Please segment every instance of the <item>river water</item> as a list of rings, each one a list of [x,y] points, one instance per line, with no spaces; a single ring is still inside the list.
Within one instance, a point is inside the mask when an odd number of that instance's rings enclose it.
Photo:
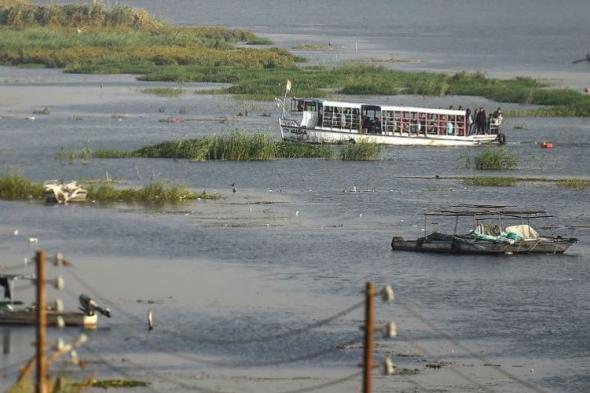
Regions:
[[[359,330],[363,317],[361,308],[316,328],[305,328],[361,301],[365,281],[393,285],[397,298],[392,305],[377,304],[378,322],[397,321],[398,338],[377,340],[376,361],[391,353],[404,375],[385,377],[375,373],[377,391],[585,392],[589,389],[590,345],[590,296],[586,288],[590,272],[589,192],[561,189],[546,183],[527,183],[512,187],[472,187],[450,177],[481,174],[464,164],[479,151],[471,148],[387,147],[378,162],[344,162],[336,160],[279,160],[267,162],[198,162],[148,159],[57,161],[59,148],[135,148],[158,141],[220,133],[236,128],[278,134],[273,102],[242,102],[226,96],[186,94],[178,98],[160,98],[140,93],[149,84],[135,81],[132,76],[67,76],[55,70],[30,70],[0,67],[0,168],[16,167],[34,180],[112,178],[130,186],[160,179],[221,194],[219,200],[156,208],[117,204],[109,206],[49,206],[33,202],[0,202],[0,264],[13,267],[40,247],[52,254],[62,250],[75,266],[60,272],[52,268],[49,275],[64,274],[68,290],[50,293],[49,298],[62,297],[69,308],[74,308],[77,294],[85,291],[113,308],[113,319],[103,318],[80,355],[99,378],[131,377],[150,381],[153,387],[136,391],[182,392],[204,388],[222,392],[279,392],[328,383],[355,372],[362,358]],[[218,24],[252,29],[283,46],[329,41],[336,51],[308,54],[316,60],[330,62],[356,56],[387,56],[392,52],[420,62],[396,65],[403,68],[469,70],[522,75],[536,74],[574,86],[582,83],[587,65],[571,66],[570,61],[585,54],[589,27],[583,19],[589,8],[585,2],[480,2],[454,1],[372,2],[370,7],[352,2],[265,1],[225,2],[128,2],[180,24]],[[547,210],[556,218],[535,225],[547,232],[580,238],[565,256],[455,257],[392,252],[389,243],[393,234],[411,238],[422,234],[424,211],[457,203],[492,203]],[[588,177],[589,119],[507,118],[508,149],[519,155],[519,167],[509,175],[536,177]],[[3,329],[0,387],[14,380],[17,364],[32,354],[32,329]],[[471,97],[347,97],[352,100],[427,106],[457,105],[494,107],[498,104]],[[323,387],[323,391],[358,392],[361,383],[358,376],[340,385]],[[145,319],[148,308],[154,312],[156,329],[148,334]],[[52,114],[27,120],[32,111],[48,105]],[[18,296],[30,301],[33,292],[20,282]],[[79,331],[67,329],[49,336],[75,337]],[[188,120],[180,123],[159,122],[170,115]],[[553,141],[553,150],[539,149],[538,142]],[[196,84],[183,86],[189,91],[216,86]],[[453,223],[427,223],[446,231]],[[39,244],[29,244],[28,238],[39,238]],[[355,186],[359,192],[342,192]]]

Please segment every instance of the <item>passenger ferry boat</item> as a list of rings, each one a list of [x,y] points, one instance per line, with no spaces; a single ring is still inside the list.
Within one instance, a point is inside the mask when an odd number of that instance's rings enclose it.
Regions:
[[[502,117],[491,120],[487,134],[470,134],[466,110],[452,110],[399,106],[371,105],[365,104],[302,98],[291,98],[288,109],[286,93],[284,99],[277,99],[281,114],[279,120],[281,135],[284,140],[314,143],[350,143],[365,142],[396,145],[468,146],[497,143],[504,144],[506,139],[504,134],[500,132]]]

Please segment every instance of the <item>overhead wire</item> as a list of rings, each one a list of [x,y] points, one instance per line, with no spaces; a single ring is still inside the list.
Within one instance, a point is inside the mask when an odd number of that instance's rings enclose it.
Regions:
[[[437,328],[427,319],[407,304],[399,304],[414,317],[420,321],[433,331],[440,335],[453,344],[473,357],[485,363],[490,363],[486,358],[476,353],[453,337]],[[547,393],[546,391],[524,380],[501,368],[495,367],[492,369],[513,381],[537,393]]]
[[[324,326],[348,314],[364,305],[364,300],[354,304],[349,307],[321,320],[312,323],[305,326],[280,332],[276,334],[264,336],[253,337],[236,340],[226,339],[213,339],[205,337],[193,336],[188,337],[175,331],[166,331],[170,334],[182,339],[188,339],[192,341],[198,341],[205,344],[230,345],[239,344],[248,344],[258,342],[268,341],[301,334],[310,330]],[[74,272],[71,269],[69,272],[76,281],[94,294],[103,302],[110,305],[114,309],[134,320],[144,322],[144,320],[118,306],[104,297]]]
[[[209,360],[190,354],[172,353],[168,350],[152,343],[144,343],[144,344],[157,351],[173,357],[198,363],[218,366],[233,367],[255,367],[276,365],[300,362],[316,358],[339,351],[344,347],[360,342],[361,338],[360,336],[346,342],[337,344],[309,354],[288,358],[271,360],[264,362],[259,362],[245,366],[230,362]],[[90,291],[106,304],[109,304],[112,308],[125,315],[132,320],[144,322],[142,319],[127,311],[105,298],[74,272],[70,269],[69,273],[78,283]],[[359,302],[346,309],[327,318],[309,325],[304,328],[290,330],[303,332],[326,324],[348,313],[361,306],[365,302]],[[180,334],[174,331],[166,330],[166,332],[178,338],[189,341],[197,341],[202,342],[200,338]],[[261,341],[258,337],[254,342]],[[73,296],[72,292],[68,290],[68,293]],[[284,336],[284,332],[279,336]],[[280,335],[273,335],[275,337]]]
[[[126,362],[136,367],[141,368],[160,379],[187,390],[191,390],[206,393],[229,393],[227,392],[220,391],[184,383],[148,369],[136,362],[126,359]],[[316,391],[341,384],[345,382],[349,381],[362,375],[362,371],[360,371],[331,381],[307,387],[277,392],[280,393],[304,393]]]
[[[291,390],[279,392],[280,393],[306,393],[324,389],[330,387],[338,385],[356,378],[362,375],[364,372],[360,371],[341,378],[320,384],[298,389]]]

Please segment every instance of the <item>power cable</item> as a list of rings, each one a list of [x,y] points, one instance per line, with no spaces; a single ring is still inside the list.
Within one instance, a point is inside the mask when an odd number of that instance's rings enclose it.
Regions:
[[[428,320],[419,314],[419,313],[409,306],[405,304],[400,305],[413,316],[424,324],[433,331],[442,336],[447,340],[473,357],[485,363],[490,363],[487,359],[481,356],[470,349],[448,334],[438,329]],[[537,393],[547,393],[547,392],[528,382],[516,376],[501,368],[494,367],[492,368],[504,376]]]
[[[358,377],[363,373],[361,371],[335,380],[303,388],[279,392],[280,393],[305,393],[319,390],[338,385]],[[162,375],[162,374],[153,372],[153,370],[149,370],[150,374],[154,375],[160,379],[166,381],[184,389],[207,393],[228,393],[226,392],[218,391],[210,389],[187,384]],[[125,360],[130,364],[148,371],[146,368],[133,361]]]
[[[268,341],[298,335],[308,331],[314,329],[324,326],[348,314],[364,305],[364,300],[353,304],[353,305],[326,318],[312,323],[302,327],[288,330],[272,335],[246,338],[238,340],[227,340],[213,339],[205,337],[193,336],[188,336],[180,334],[175,331],[166,330],[166,332],[179,338],[194,341],[198,341],[205,344],[230,345],[241,344],[247,344]],[[114,309],[134,320],[143,324],[144,320],[126,311],[102,296],[75,273],[70,271],[75,280],[80,284],[92,292],[103,302],[108,304]]]
[[[364,373],[360,371],[338,379],[328,382],[308,387],[292,390],[280,392],[278,393],[304,393],[311,392],[319,390],[338,385],[358,377]]]
[[[352,340],[312,353],[300,356],[289,358],[257,363],[245,367],[258,367],[294,363],[309,360],[339,351],[343,347],[357,343],[362,339],[359,337]],[[224,362],[209,360],[189,354],[172,353],[167,350],[157,346],[152,343],[143,343],[149,346],[149,347],[159,352],[181,359],[203,364],[207,364],[216,366],[235,367],[244,367],[230,362]],[[100,295],[98,292],[71,270],[69,272],[76,281],[87,289],[94,293],[100,300],[110,305],[115,309],[129,318],[138,321],[144,322],[143,320],[121,308]],[[330,322],[337,318],[350,312],[364,303],[360,302],[328,318],[310,325],[305,328],[320,326]],[[193,341],[198,340],[198,338],[181,335],[175,332],[167,330],[166,332],[178,338],[189,341]],[[301,329],[292,329],[295,330],[303,330]]]

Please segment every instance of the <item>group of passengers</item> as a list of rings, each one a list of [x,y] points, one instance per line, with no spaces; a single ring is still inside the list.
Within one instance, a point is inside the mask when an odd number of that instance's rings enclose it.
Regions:
[[[469,129],[469,135],[478,134],[484,134],[497,133],[500,125],[502,124],[503,117],[500,106],[494,112],[487,115],[485,110],[482,106],[475,109],[473,115],[468,107],[466,111]]]

